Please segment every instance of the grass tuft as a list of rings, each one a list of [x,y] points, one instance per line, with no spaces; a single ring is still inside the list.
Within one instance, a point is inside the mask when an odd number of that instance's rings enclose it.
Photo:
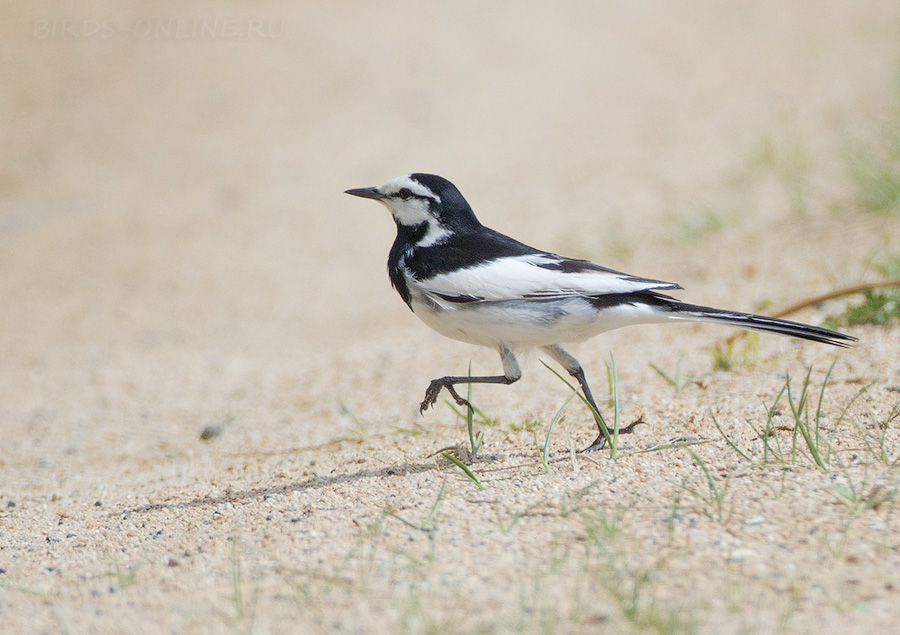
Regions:
[[[771,406],[766,408],[766,425],[759,430],[749,420],[747,424],[762,443],[762,458],[758,462],[765,464],[798,465],[804,455],[818,470],[827,471],[831,469],[834,458],[834,438],[845,419],[848,411],[859,397],[866,393],[871,385],[864,386],[850,399],[830,426],[830,431],[826,438],[824,426],[826,415],[823,408],[825,394],[836,360],[828,369],[817,397],[814,412],[812,410],[810,385],[813,367],[809,367],[798,394],[792,384],[792,378],[787,375],[785,382]],[[885,446],[885,430],[892,419],[900,416],[900,403],[886,421],[881,433],[876,435],[863,431],[862,439],[866,447],[877,460],[886,465],[891,464],[890,454]],[[750,463],[757,463],[756,459],[747,451],[742,450],[734,440],[728,436],[713,414],[713,423],[729,447],[742,459]],[[780,404],[785,397],[793,425],[778,424],[775,419],[783,414]],[[789,447],[782,444],[778,431],[790,431],[791,441]]]
[[[863,294],[863,302],[858,305],[849,307],[841,314],[837,316],[830,316],[822,323],[826,328],[837,329],[843,326],[855,326],[868,324],[881,325],[900,319],[900,291],[881,291],[865,290]]]
[[[410,427],[408,428],[400,426],[390,426],[396,433],[412,436],[419,436],[431,434],[431,430],[416,422],[412,422]]]
[[[353,424],[353,427],[350,433],[351,437],[357,439],[363,439],[367,433],[367,428],[353,410],[347,406],[345,402],[341,399],[338,400],[341,414],[349,417]]]
[[[854,423],[866,448],[875,458],[880,463],[889,467],[897,465],[900,460],[889,449],[887,443],[888,432],[892,426],[900,417],[900,402],[895,403],[888,416],[883,421],[876,423],[877,432],[871,432],[864,426],[858,422],[854,421]]]
[[[692,375],[686,378],[682,378],[681,372],[685,355],[681,354],[678,359],[673,375],[669,375],[660,368],[651,362],[649,365],[655,372],[674,388],[677,395],[694,381],[694,376]]]
[[[706,483],[706,492],[698,488],[689,487],[686,483],[681,483],[681,489],[703,503],[703,513],[709,519],[723,524],[726,520],[725,511],[725,502],[731,477],[733,473],[729,471],[722,486],[718,485],[711,471],[703,460],[693,451],[689,450],[690,455],[701,469],[704,475]]]
[[[885,215],[900,215],[900,134],[897,127],[897,121],[888,121],[881,126],[875,140],[856,139],[851,142],[847,154],[849,172],[856,190],[855,199],[861,209],[874,214]]]
[[[900,288],[895,287],[883,289],[866,289],[862,291],[863,299],[862,303],[852,306],[848,306],[840,315],[830,316],[823,322],[823,326],[834,329],[850,326],[871,324],[876,325],[885,325],[900,319]],[[893,254],[871,265],[875,272],[888,283],[900,279],[900,254]]]
[[[738,368],[752,368],[756,363],[758,347],[758,333],[748,331],[744,337],[736,338],[729,338],[725,343],[721,343],[710,349],[713,360],[714,370],[730,371]]]

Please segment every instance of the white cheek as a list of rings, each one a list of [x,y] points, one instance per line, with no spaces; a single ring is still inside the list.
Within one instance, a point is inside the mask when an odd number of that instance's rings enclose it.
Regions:
[[[401,225],[410,226],[418,225],[430,219],[431,215],[429,213],[427,202],[416,198],[405,201],[395,201],[392,211],[393,216]]]

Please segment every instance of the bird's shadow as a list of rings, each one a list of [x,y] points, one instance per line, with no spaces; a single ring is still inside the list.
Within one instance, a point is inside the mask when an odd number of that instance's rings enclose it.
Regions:
[[[264,498],[271,495],[287,494],[292,492],[325,488],[344,483],[354,482],[362,479],[391,477],[397,474],[403,475],[424,473],[436,469],[435,461],[417,463],[406,463],[373,469],[365,469],[349,474],[344,473],[326,476],[314,476],[305,480],[282,486],[258,488],[243,490],[227,490],[224,494],[216,496],[205,496],[182,502],[152,503],[118,513],[144,513],[162,510],[173,510],[193,508],[212,507],[227,503],[232,503]]]

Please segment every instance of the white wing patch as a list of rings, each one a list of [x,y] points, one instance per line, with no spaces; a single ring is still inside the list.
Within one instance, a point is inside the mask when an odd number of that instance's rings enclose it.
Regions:
[[[546,254],[533,254],[499,259],[481,265],[437,275],[425,280],[410,280],[411,285],[427,295],[436,295],[443,298],[462,297],[487,301],[569,297],[590,295],[623,294],[649,290],[669,290],[681,288],[677,284],[633,277],[628,275],[599,270],[586,269],[571,271],[565,271],[565,263],[573,262]]]

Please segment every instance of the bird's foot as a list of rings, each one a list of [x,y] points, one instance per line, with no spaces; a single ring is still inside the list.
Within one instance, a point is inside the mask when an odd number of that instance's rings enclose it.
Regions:
[[[580,453],[584,453],[596,451],[604,449],[606,446],[606,436],[602,431],[591,445],[578,452]],[[628,425],[619,429],[618,434],[629,434],[634,433],[634,428],[638,425],[646,423],[641,415],[640,417]]]
[[[619,434],[630,434],[634,432],[634,428],[638,425],[647,423],[643,419],[642,414],[637,419],[628,425],[623,428],[619,429]]]
[[[606,437],[601,433],[590,446],[582,450],[578,451],[578,453],[585,453],[602,450],[606,447]]]
[[[424,398],[420,405],[420,413],[423,414],[430,407],[434,405],[440,392],[445,387],[458,405],[468,408],[472,408],[471,404],[456,391],[452,383],[448,382],[448,378],[439,378],[431,381]]]

